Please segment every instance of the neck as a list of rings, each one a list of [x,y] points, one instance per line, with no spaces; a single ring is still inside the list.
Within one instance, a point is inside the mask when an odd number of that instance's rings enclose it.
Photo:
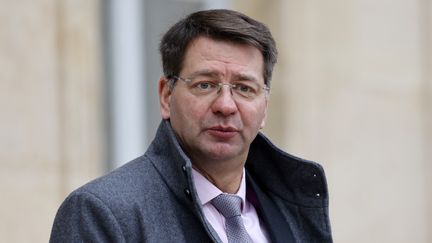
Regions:
[[[223,192],[233,194],[237,193],[239,189],[243,174],[244,162],[240,163],[234,163],[226,161],[225,162],[211,163],[212,164],[207,163],[205,164],[197,162],[193,162],[193,168],[201,174],[208,180]]]

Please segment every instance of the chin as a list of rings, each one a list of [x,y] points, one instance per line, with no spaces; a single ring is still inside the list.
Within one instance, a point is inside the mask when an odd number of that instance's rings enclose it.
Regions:
[[[238,148],[235,148],[223,146],[221,147],[217,147],[219,148],[214,147],[209,151],[208,152],[208,157],[215,160],[228,160],[232,159],[241,155],[241,154]]]

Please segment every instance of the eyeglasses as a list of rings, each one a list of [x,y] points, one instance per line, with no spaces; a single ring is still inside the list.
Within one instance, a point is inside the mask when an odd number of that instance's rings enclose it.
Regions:
[[[213,80],[208,78],[199,77],[193,78],[185,78],[177,76],[170,76],[169,79],[175,81],[180,80],[186,83],[189,91],[193,94],[197,96],[210,96],[215,95],[220,93],[223,86],[227,86],[230,90],[231,96],[242,98],[248,100],[252,100],[260,96],[264,93],[268,93],[270,89],[267,85],[262,86],[255,82],[251,81],[236,81],[232,83],[224,83],[217,80]]]

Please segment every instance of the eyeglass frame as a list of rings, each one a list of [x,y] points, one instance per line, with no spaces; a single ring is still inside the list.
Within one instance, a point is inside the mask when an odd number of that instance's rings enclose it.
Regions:
[[[218,81],[220,80],[214,79],[209,79],[208,81],[209,83],[217,85],[217,89],[216,94],[219,94],[221,91],[223,86],[228,86],[231,94],[234,98],[233,89],[236,90],[235,88],[236,88],[238,84],[234,84]],[[193,82],[194,81],[190,78],[186,78],[174,75],[168,75],[167,78],[168,85],[171,90],[174,88],[174,85],[177,80],[180,80],[184,82],[188,85],[188,88],[192,88],[190,87],[189,84]],[[257,90],[263,90],[267,97],[270,93],[270,89],[265,83],[263,87],[259,84],[256,84],[259,86]],[[253,97],[249,97],[242,94],[234,91],[234,93],[235,93],[242,97],[246,99],[252,99],[252,100],[261,95],[261,93],[259,93],[255,96]],[[213,81],[217,81],[218,82],[213,82]]]

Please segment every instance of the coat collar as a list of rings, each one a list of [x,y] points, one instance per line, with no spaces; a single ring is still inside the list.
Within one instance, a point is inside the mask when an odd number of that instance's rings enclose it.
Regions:
[[[192,164],[189,158],[183,151],[170,124],[169,120],[163,120],[160,124],[155,137],[145,155],[151,162],[165,182],[168,187],[179,200],[180,203],[185,204],[187,208],[191,209],[193,214],[197,216],[203,225],[208,234],[214,242],[222,242],[210,224],[205,218],[204,214],[201,207],[201,203],[192,180]]]
[[[263,190],[270,192],[291,203],[300,206],[318,208],[324,208],[328,207],[328,193],[327,184],[323,168],[317,163],[296,157],[281,150],[271,143],[270,140],[260,132],[251,144],[246,165],[246,169]]]
[[[327,184],[323,169],[319,164],[296,157],[286,153],[275,146],[260,132],[252,143],[250,149],[246,165],[247,170],[264,191],[268,191],[289,202],[299,206],[312,207],[328,207],[328,199]],[[179,144],[175,134],[170,124],[169,120],[163,120],[160,125],[156,135],[146,154],[174,194],[183,202],[188,203],[193,203],[195,207],[199,207],[200,203],[192,180],[192,164],[188,156],[184,153]],[[201,212],[201,208],[197,208],[196,212]]]
[[[190,185],[193,185],[191,174],[192,165],[190,160],[186,154],[184,153],[179,144],[168,120],[163,120],[160,124],[155,137],[148,149],[145,155],[148,157],[160,174],[168,186],[178,198],[185,202],[191,201],[191,190]]]

